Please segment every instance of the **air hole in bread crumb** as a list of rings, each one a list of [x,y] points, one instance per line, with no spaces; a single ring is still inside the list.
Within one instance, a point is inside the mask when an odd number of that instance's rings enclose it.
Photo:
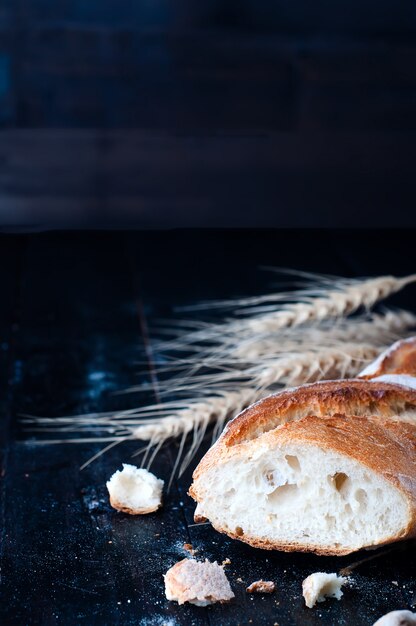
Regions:
[[[329,530],[335,529],[336,519],[334,516],[328,514],[325,515],[326,528]]]
[[[268,495],[267,497],[270,502],[274,504],[282,504],[285,500],[293,498],[298,490],[297,484],[291,484],[289,483],[276,488],[273,492]]]
[[[298,471],[301,469],[298,457],[293,455],[286,455],[285,458],[288,464],[293,470]]]
[[[337,491],[340,492],[345,483],[348,479],[348,476],[344,473],[340,472],[333,475],[332,478],[334,485]]]
[[[354,496],[358,503],[364,508],[366,508],[367,504],[368,497],[366,491],[362,489],[358,489],[355,493]]]

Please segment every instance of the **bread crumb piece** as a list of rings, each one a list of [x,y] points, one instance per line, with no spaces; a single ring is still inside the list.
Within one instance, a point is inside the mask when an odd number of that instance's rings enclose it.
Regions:
[[[346,577],[339,576],[335,573],[329,573],[316,572],[307,577],[302,584],[302,591],[306,606],[311,608],[318,602],[323,602],[328,597],[332,597],[339,600],[343,594],[341,588],[347,581]]]
[[[162,493],[164,481],[159,479],[153,474],[144,469],[140,469],[132,465],[127,464],[123,464],[123,469],[114,473],[106,484],[109,492],[111,506],[117,510],[126,513],[134,515],[151,513],[157,510],[162,504]]]
[[[198,549],[194,549],[191,543],[184,543],[183,545],[183,549],[188,552],[193,556],[198,553]]]
[[[243,579],[242,581],[241,577],[239,577],[235,580],[237,580],[237,582],[243,583]]]
[[[222,603],[230,601],[234,596],[227,578],[222,567],[216,562],[211,563],[207,559],[203,562],[198,561],[186,558],[176,564],[168,570],[164,577],[165,583],[165,595],[168,600],[176,601],[180,604],[187,602],[199,606],[206,606],[218,602]]]
[[[259,580],[250,584],[246,589],[246,593],[273,593],[276,588],[274,581],[267,581]]]
[[[231,560],[227,557],[224,561],[223,559],[222,566],[224,567],[231,564]]]
[[[383,616],[374,623],[373,626],[416,626],[416,614],[408,610],[397,610],[388,613]]]

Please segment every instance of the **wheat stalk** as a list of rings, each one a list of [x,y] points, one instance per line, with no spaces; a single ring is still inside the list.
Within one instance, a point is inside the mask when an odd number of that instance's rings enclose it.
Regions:
[[[237,371],[245,370],[260,360],[265,364],[266,359],[297,353],[316,351],[316,346],[342,349],[345,342],[370,344],[374,346],[386,346],[407,335],[410,329],[416,327],[416,316],[406,311],[397,311],[385,310],[383,314],[367,314],[352,318],[332,320],[326,320],[319,325],[305,326],[283,329],[275,333],[254,336],[222,349],[219,346],[215,353],[204,353],[203,347],[199,347],[182,358],[177,357],[166,365],[160,366],[157,372],[161,375],[169,373],[169,378],[158,380],[158,390],[162,397],[170,393],[174,387],[176,393],[190,390],[203,385],[210,388],[215,383],[223,383],[228,375],[220,372],[231,372],[233,377]],[[131,387],[128,391],[144,391],[151,388],[150,384]],[[213,373],[203,376],[197,376],[198,370],[213,370]]]
[[[380,349],[370,345],[360,346],[353,344],[347,344],[341,349],[328,349],[277,358],[243,373],[236,373],[228,378],[227,385],[231,381],[239,390],[211,389],[211,396],[199,398],[186,399],[181,402],[163,403],[135,410],[125,411],[115,415],[108,413],[56,418],[33,418],[28,415],[24,421],[32,423],[35,419],[37,431],[66,433],[71,432],[90,432],[93,428],[108,432],[110,436],[105,441],[115,442],[136,439],[150,442],[143,450],[148,454],[153,447],[158,451],[163,443],[173,437],[181,437],[181,444],[173,476],[183,452],[185,439],[188,434],[193,432],[193,439],[180,467],[180,474],[184,471],[202,442],[208,425],[215,421],[214,439],[221,430],[227,418],[240,412],[243,408],[267,395],[267,391],[275,385],[292,385],[337,377],[352,376],[362,369],[363,364],[374,358],[380,353]],[[97,457],[95,454],[84,466]],[[155,456],[155,452],[151,456],[148,466]]]
[[[35,426],[34,430],[47,433],[58,432],[62,436],[55,443],[66,441],[102,441],[110,444],[87,462],[84,466],[111,447],[127,439],[135,439],[149,442],[139,452],[143,454],[142,466],[150,465],[163,443],[172,438],[180,438],[179,449],[172,477],[182,461],[179,471],[184,471],[201,443],[209,424],[215,423],[214,438],[218,435],[227,419],[277,388],[325,379],[343,378],[356,375],[366,363],[374,358],[393,341],[403,336],[410,327],[415,326],[416,317],[405,311],[386,311],[382,314],[369,314],[368,310],[377,302],[416,280],[416,274],[404,278],[384,277],[361,280],[351,280],[312,276],[313,283],[301,290],[233,301],[235,316],[221,323],[212,324],[196,321],[178,322],[179,331],[166,330],[177,337],[159,342],[155,348],[173,351],[164,357],[169,363],[159,370],[170,374],[176,369],[182,373],[160,382],[162,397],[173,391],[178,398],[185,393],[184,398],[126,411],[53,418],[25,416],[24,421]],[[344,319],[363,307],[367,314],[349,319]],[[192,438],[185,452],[185,441],[192,433]],[[222,302],[214,306],[225,307],[231,304]],[[72,439],[63,439],[62,434],[69,435]],[[242,314],[250,317],[237,319]]]

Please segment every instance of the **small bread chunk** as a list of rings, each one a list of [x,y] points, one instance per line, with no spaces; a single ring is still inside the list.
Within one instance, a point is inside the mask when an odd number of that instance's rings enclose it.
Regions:
[[[222,567],[216,562],[211,563],[207,559],[203,562],[197,561],[193,559],[184,559],[176,564],[168,570],[164,577],[165,583],[165,593],[168,600],[176,601],[180,604],[187,602],[199,606],[206,606],[217,602],[224,603],[230,601],[234,596],[229,583]]]
[[[396,610],[386,614],[377,620],[372,626],[416,626],[416,614],[408,610]]]
[[[259,580],[250,584],[246,589],[246,593],[273,593],[276,587],[274,581],[267,581]]]
[[[106,484],[110,497],[110,503],[112,507],[119,511],[133,515],[146,514],[156,511],[162,505],[162,492],[164,481],[158,478],[147,470],[138,468],[132,465],[127,464],[123,464],[123,470],[115,472]]]
[[[343,594],[341,587],[347,580],[345,577],[339,576],[335,573],[326,573],[318,572],[312,574],[305,579],[302,584],[303,597],[304,597],[306,606],[311,608],[318,602],[323,602],[328,596],[339,600]]]

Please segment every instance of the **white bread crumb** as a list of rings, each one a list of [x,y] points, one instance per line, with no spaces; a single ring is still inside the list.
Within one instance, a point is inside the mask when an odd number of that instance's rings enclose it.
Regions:
[[[316,572],[307,577],[302,584],[302,591],[306,606],[312,608],[316,603],[325,601],[326,597],[332,597],[339,600],[343,594],[341,590],[341,586],[346,583],[347,579],[334,573],[328,573]]]
[[[276,587],[274,582],[268,581],[258,580],[250,584],[246,589],[246,593],[273,593]]]
[[[388,613],[383,616],[376,621],[373,626],[416,626],[416,614],[408,610],[397,610]]]
[[[176,601],[180,604],[187,602],[199,606],[206,606],[218,602],[222,603],[230,601],[234,596],[227,578],[222,567],[216,562],[211,563],[207,559],[203,562],[197,561],[193,559],[183,559],[168,570],[164,576],[165,584],[165,595],[168,600]]]
[[[122,512],[134,515],[151,513],[157,510],[162,504],[162,493],[164,482],[148,471],[128,464],[123,464],[123,470],[115,472],[106,484],[110,497],[110,503],[112,507]]]

